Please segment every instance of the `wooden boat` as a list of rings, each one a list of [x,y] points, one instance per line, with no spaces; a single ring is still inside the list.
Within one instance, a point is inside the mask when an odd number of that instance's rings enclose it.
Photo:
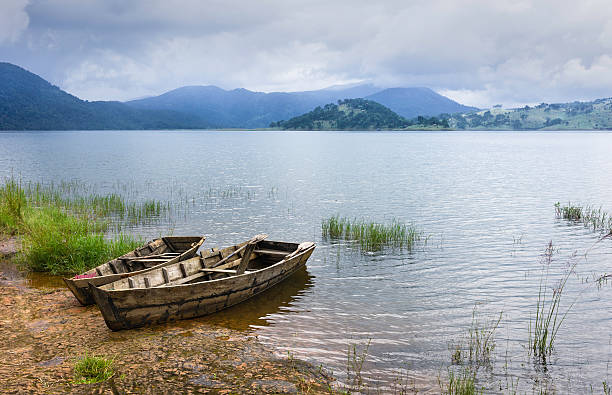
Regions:
[[[311,242],[298,244],[273,241],[265,241],[265,235],[259,235],[254,238],[238,245],[222,249],[214,249],[200,252],[201,256],[142,273],[101,286],[89,285],[90,289],[108,327],[113,330],[121,330],[174,320],[192,318],[213,313],[243,301],[275,285],[303,267],[315,248],[315,244]]]
[[[95,303],[88,284],[99,286],[140,273],[154,267],[160,267],[194,257],[205,240],[205,236],[169,236],[153,240],[138,248],[119,257],[98,266],[86,272],[71,278],[64,278],[64,282],[82,305],[89,305]]]

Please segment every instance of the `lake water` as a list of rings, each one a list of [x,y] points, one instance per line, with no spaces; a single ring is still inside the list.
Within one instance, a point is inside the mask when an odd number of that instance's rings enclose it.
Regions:
[[[139,192],[133,198],[156,198],[183,202],[184,210],[170,222],[139,227],[130,231],[149,238],[164,234],[207,234],[206,247],[234,244],[258,233],[268,233],[271,240],[314,241],[318,244],[305,273],[298,273],[291,281],[238,307],[199,320],[252,332],[283,355],[291,355],[329,368],[343,381],[349,347],[356,344],[358,353],[370,342],[363,373],[370,386],[389,390],[401,380],[420,389],[438,393],[438,376],[444,381],[452,358],[448,347],[467,334],[474,314],[483,323],[500,317],[491,367],[479,369],[479,383],[493,392],[513,387],[525,392],[547,388],[563,392],[601,391],[612,355],[612,285],[593,282],[600,275],[612,272],[612,239],[596,243],[600,234],[555,217],[555,202],[590,204],[612,212],[612,133],[596,132],[340,132],[80,131],[72,132],[0,132],[0,176],[16,175],[27,181],[78,180],[106,193],[128,187]],[[350,242],[329,242],[321,237],[321,220],[336,215],[387,223],[395,219],[416,225],[428,238],[411,252],[390,250],[366,255]],[[562,297],[561,313],[574,303],[559,331],[554,350],[545,369],[528,355],[529,320],[534,317],[543,265],[542,255],[551,240],[555,249],[547,283],[551,287],[575,265]]]

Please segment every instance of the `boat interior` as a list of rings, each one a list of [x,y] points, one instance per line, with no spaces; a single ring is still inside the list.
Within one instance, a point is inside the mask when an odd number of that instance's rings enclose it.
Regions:
[[[161,264],[177,257],[201,241],[203,237],[179,236],[171,236],[154,240],[143,246],[99,266],[86,273],[98,276],[102,276],[123,273],[127,273],[147,269]]]
[[[298,244],[263,240],[249,241],[222,249],[215,248],[209,249],[202,249],[199,256],[161,268],[152,270],[110,283],[101,287],[102,289],[113,290],[135,288],[144,288],[174,285],[189,284],[229,277],[262,269],[279,262],[298,250]]]

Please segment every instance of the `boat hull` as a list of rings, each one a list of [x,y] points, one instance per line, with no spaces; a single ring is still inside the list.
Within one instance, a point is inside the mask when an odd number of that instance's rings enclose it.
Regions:
[[[110,290],[103,289],[90,284],[90,289],[108,327],[114,331],[133,328],[175,320],[192,318],[211,314],[244,301],[268,289],[284,280],[303,267],[314,250],[314,243],[311,247],[287,259],[274,264],[266,268],[231,277],[189,284],[130,289]]]
[[[178,248],[185,247],[183,252],[179,255],[175,257],[157,265],[139,270],[128,272],[99,275],[95,270],[103,266],[108,266],[109,262],[99,266],[85,273],[96,273],[96,277],[84,278],[63,278],[66,285],[82,305],[90,305],[96,303],[89,288],[89,284],[96,286],[101,286],[112,282],[157,268],[191,258],[196,255],[197,251],[203,243],[205,239],[204,237],[193,237],[171,236],[154,240],[138,249],[153,252],[163,246],[162,243],[172,243]],[[123,256],[136,257],[133,251]],[[144,254],[142,258],[147,257]]]

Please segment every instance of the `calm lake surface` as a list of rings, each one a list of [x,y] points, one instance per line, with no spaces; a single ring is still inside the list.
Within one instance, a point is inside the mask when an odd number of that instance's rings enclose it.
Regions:
[[[78,180],[102,192],[132,190],[134,199],[153,198],[181,202],[183,209],[169,221],[128,230],[148,238],[167,233],[208,235],[206,247],[232,245],[259,233],[268,233],[271,240],[314,241],[318,244],[305,272],[273,290],[242,305],[200,320],[251,332],[283,354],[321,364],[343,380],[349,346],[356,345],[358,353],[371,341],[363,373],[371,386],[388,389],[402,379],[421,389],[438,392],[438,376],[444,381],[452,358],[449,346],[468,334],[473,314],[483,323],[499,318],[492,367],[479,370],[479,382],[491,392],[507,392],[507,387],[529,392],[547,387],[565,393],[593,391],[600,394],[612,356],[612,283],[597,284],[594,279],[612,271],[612,239],[596,243],[601,234],[555,217],[555,202],[589,204],[612,212],[612,134],[601,132],[335,132],[81,131],[73,132],[0,132],[0,176],[16,175],[23,180],[43,181]],[[394,218],[414,224],[428,236],[413,252],[388,250],[366,255],[353,243],[326,241],[321,237],[321,220],[336,215],[388,223]],[[545,370],[528,355],[529,320],[534,317],[543,266],[549,269],[549,290],[575,265],[575,273],[571,274],[562,298],[562,314],[575,301],[558,334],[554,351]],[[542,265],[542,255],[551,240],[555,250],[551,265]]]

